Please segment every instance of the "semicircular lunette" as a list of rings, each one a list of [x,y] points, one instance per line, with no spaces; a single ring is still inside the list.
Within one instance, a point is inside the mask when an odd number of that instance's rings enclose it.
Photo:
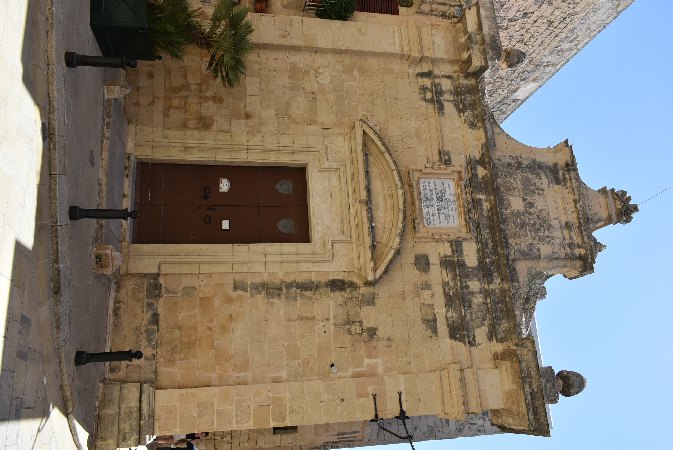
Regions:
[[[368,281],[375,282],[383,275],[399,250],[404,227],[405,202],[403,181],[396,163],[390,152],[376,132],[365,121],[359,121],[356,125],[356,142],[359,149],[357,153],[361,162],[364,200],[363,215],[366,220],[362,221],[365,225],[363,232],[365,244],[371,250],[366,253],[366,273]]]

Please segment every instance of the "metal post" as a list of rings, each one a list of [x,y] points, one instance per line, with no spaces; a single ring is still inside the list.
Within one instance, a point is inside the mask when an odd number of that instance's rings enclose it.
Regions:
[[[65,52],[65,62],[67,67],[74,68],[81,66],[102,67],[121,68],[123,69],[128,67],[133,68],[137,67],[137,62],[135,59],[131,59],[124,56],[118,57],[92,56],[88,55],[81,55],[74,52]]]
[[[122,210],[116,209],[87,209],[76,206],[69,206],[69,220],[77,220],[89,218],[92,219],[117,219],[128,220],[128,218],[135,219],[138,217],[138,213],[135,209],[129,212],[126,208]]]
[[[131,362],[134,359],[142,359],[144,354],[140,351],[134,351],[130,349],[127,351],[115,351],[95,353],[91,353],[84,351],[76,351],[75,358],[75,365],[78,366],[85,365],[89,363],[102,362],[125,361]]]

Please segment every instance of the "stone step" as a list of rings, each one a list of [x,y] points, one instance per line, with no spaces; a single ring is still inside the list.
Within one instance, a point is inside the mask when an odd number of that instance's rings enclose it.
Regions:
[[[135,447],[146,444],[153,430],[153,413],[154,387],[148,384],[107,382],[103,384],[101,397],[98,410],[98,419],[94,446],[94,450],[112,450]]]
[[[145,444],[150,443],[153,437],[154,421],[154,386],[147,384],[141,384],[140,401],[140,427],[139,432],[140,444]]]
[[[121,385],[119,405],[119,421],[118,425],[119,429],[117,446],[120,447],[131,447],[139,445],[140,405],[140,383],[125,383]]]
[[[117,448],[120,393],[121,383],[108,383],[103,385],[101,398],[98,407],[98,412],[97,425],[94,446],[94,450],[114,450]]]

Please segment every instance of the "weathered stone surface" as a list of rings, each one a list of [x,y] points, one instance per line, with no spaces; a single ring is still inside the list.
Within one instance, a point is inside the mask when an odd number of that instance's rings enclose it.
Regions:
[[[487,73],[484,81],[487,103],[499,123],[503,121],[601,31],[634,1],[632,0],[575,0],[565,1],[521,0],[488,0],[494,4],[495,19],[499,33],[501,55],[498,56],[500,64],[493,65]],[[502,63],[510,60],[514,50],[526,55],[525,59],[519,60],[517,64]]]
[[[477,7],[467,8],[451,21],[441,16],[450,2],[435,2],[425,14],[403,17],[359,16],[348,22],[328,22],[306,17],[252,16],[257,30],[246,76],[240,86],[227,90],[200,70],[206,61],[203,53],[191,50],[183,63],[166,60],[147,63],[129,75],[130,139],[135,158],[186,163],[304,165],[307,171],[311,242],[303,244],[129,245],[126,269],[116,301],[113,340],[124,347],[133,344],[146,353],[145,361],[114,366],[111,379],[155,383],[154,434],[217,431],[203,446],[247,448],[339,446],[344,447],[397,441],[368,421],[374,417],[374,393],[379,416],[396,432],[405,433],[396,420],[400,392],[417,440],[493,433],[502,430],[544,435],[549,433],[542,379],[533,338],[527,336],[527,324],[548,276],[558,272],[575,277],[592,271],[596,248],[591,231],[619,220],[623,206],[608,190],[593,191],[580,182],[570,147],[563,143],[553,149],[531,149],[505,135],[484,109],[477,77],[487,66]],[[373,277],[378,245],[392,242],[385,270]],[[404,225],[386,228],[391,210],[399,212]],[[370,158],[367,171],[363,152],[379,151],[380,158]],[[348,39],[351,35],[363,36],[363,47]],[[438,220],[424,221],[424,211]],[[561,211],[556,202],[572,206]]]
[[[117,446],[121,448],[136,447],[139,443],[140,403],[140,383],[122,383],[120,386],[118,436]]]

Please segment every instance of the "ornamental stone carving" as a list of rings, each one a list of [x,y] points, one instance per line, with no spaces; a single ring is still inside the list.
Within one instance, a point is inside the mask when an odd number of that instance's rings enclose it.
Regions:
[[[557,403],[559,399],[559,395],[566,397],[571,397],[580,393],[585,389],[587,381],[580,373],[574,371],[562,370],[554,374],[553,367],[547,366],[541,368],[541,375],[545,400],[546,403],[551,404]]]
[[[592,235],[592,240],[595,254],[597,254],[601,252],[607,248],[608,247],[604,244],[600,242]]]
[[[639,208],[637,204],[630,203],[631,201],[631,196],[628,195],[626,191],[620,190],[610,189],[615,201],[618,212],[618,222],[622,224],[626,224],[631,222],[635,213],[639,211]]]
[[[545,298],[547,293],[544,283],[555,273],[550,273],[529,269],[528,273],[527,286],[526,292],[516,310],[520,328],[520,332],[522,336],[530,336],[531,324],[534,317],[537,302]]]
[[[556,375],[560,394],[566,397],[572,397],[582,392],[585,388],[587,383],[585,377],[578,372],[565,370],[560,370]]]

